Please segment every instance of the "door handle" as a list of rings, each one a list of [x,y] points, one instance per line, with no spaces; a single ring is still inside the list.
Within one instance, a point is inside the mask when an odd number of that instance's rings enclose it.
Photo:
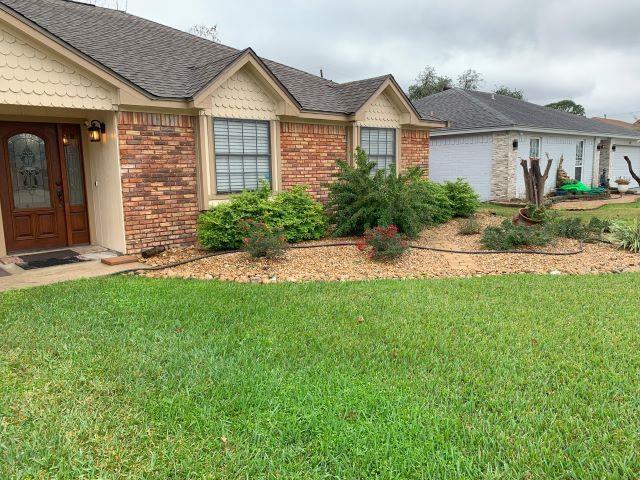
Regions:
[[[60,207],[64,207],[64,196],[63,189],[60,187],[59,186],[56,190],[56,194],[58,199],[59,205]]]

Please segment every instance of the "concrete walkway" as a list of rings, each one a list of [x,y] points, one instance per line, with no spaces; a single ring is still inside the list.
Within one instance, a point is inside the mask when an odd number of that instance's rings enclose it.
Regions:
[[[6,265],[1,265],[0,268],[8,272],[10,276],[0,276],[0,292],[12,290],[39,286],[84,278],[104,276],[135,268],[146,268],[146,265],[139,263],[134,263],[116,266],[108,266],[97,260],[71,264],[33,270],[22,270],[17,266],[12,264]]]

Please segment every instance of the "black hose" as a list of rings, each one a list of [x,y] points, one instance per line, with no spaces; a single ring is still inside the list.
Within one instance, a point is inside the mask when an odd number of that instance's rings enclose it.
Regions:
[[[538,255],[561,256],[567,256],[576,255],[584,252],[584,246],[585,240],[581,240],[579,246],[578,250],[565,252],[552,252],[537,250],[454,250],[410,244],[409,247],[414,249],[454,254],[483,255],[496,254],[527,254]],[[114,273],[114,275],[119,275],[137,272],[156,271],[179,266],[205,259],[230,254],[238,253],[242,250],[225,250],[211,253],[167,264],[143,268],[134,268]],[[317,244],[288,245],[286,249],[306,249],[326,247],[355,246],[357,242],[347,241],[345,242],[340,242]]]

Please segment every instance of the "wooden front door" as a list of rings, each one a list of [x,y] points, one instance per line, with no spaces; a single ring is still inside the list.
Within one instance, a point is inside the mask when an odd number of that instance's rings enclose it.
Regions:
[[[81,243],[89,243],[89,238],[80,135],[79,126],[30,123],[0,123],[0,201],[2,208],[5,240],[8,251],[55,248]]]

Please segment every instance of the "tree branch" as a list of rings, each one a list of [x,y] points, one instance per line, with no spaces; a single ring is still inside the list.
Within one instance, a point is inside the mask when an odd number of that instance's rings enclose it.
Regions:
[[[627,163],[629,171],[632,177],[640,184],[640,176],[639,176],[634,172],[630,158],[628,156],[624,156],[624,159]]]

